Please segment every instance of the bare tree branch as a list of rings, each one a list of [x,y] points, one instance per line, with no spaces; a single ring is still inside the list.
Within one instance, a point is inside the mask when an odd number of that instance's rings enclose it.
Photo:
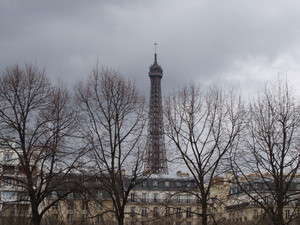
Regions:
[[[144,176],[143,165],[144,151],[145,147],[142,139],[147,116],[144,98],[140,95],[132,82],[124,80],[119,74],[111,70],[96,66],[87,81],[83,84],[78,84],[76,91],[77,95],[77,99],[81,109],[86,126],[82,127],[85,138],[85,142],[89,145],[90,151],[90,156],[95,166],[97,175],[104,178],[103,183],[105,190],[109,195],[113,204],[113,209],[119,224],[124,224],[124,213],[129,193],[135,185],[141,182]],[[130,174],[125,176],[125,171]]]
[[[227,153],[232,147],[236,145],[241,131],[244,125],[244,117],[245,119],[243,104],[240,99],[235,96],[232,92],[225,94],[221,90],[214,88],[207,91],[207,93],[202,93],[199,87],[193,83],[184,87],[167,98],[165,105],[165,115],[167,119],[166,133],[176,147],[186,166],[192,175],[196,182],[199,190],[199,199],[201,203],[202,211],[201,215],[202,219],[202,224],[206,225],[213,215],[209,214],[210,189],[213,185],[214,177],[224,173],[224,161],[226,161]]]

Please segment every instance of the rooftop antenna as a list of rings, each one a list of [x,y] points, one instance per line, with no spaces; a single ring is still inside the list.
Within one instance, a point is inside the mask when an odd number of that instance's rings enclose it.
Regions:
[[[155,49],[155,62],[157,62],[157,43],[154,43]]]

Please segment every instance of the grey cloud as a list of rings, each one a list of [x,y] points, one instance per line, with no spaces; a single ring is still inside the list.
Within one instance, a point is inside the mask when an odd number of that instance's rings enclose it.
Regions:
[[[283,2],[278,0],[272,1],[272,4],[256,0],[252,1],[243,1],[233,0],[222,3],[215,0],[209,1],[181,0],[132,1],[103,1],[79,1],[71,0],[57,1],[17,0],[13,1],[4,0],[0,2],[0,66],[1,70],[16,63],[23,64],[24,61],[36,61],[39,65],[44,66],[49,74],[54,77],[62,76],[66,82],[73,83],[87,75],[97,60],[101,64],[110,66],[121,72],[125,76],[131,77],[141,89],[147,93],[149,86],[147,74],[149,65],[153,62],[153,43],[158,42],[159,62],[164,69],[163,88],[169,90],[191,80],[195,80],[210,84],[232,79],[229,75],[239,73],[246,78],[247,70],[246,65],[266,68],[271,65],[284,55],[291,54],[295,57],[300,57],[294,51],[300,50],[300,37],[298,25],[300,21],[300,4],[296,1]],[[290,69],[278,67],[279,70]],[[294,70],[299,69],[295,65]]]

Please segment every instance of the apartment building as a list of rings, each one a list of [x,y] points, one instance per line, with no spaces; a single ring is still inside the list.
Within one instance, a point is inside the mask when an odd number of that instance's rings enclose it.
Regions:
[[[135,225],[136,224],[157,224],[161,222],[172,225],[180,224],[193,225],[198,224],[199,218],[199,203],[195,195],[197,192],[196,186],[192,179],[185,173],[178,172],[176,175],[152,175],[144,179],[134,187],[129,196],[125,209],[125,224]],[[63,221],[66,223],[80,222],[80,224],[116,224],[117,221],[113,212],[112,213],[113,206],[109,191],[105,190],[101,184],[104,178],[84,176],[85,181],[80,182],[86,187],[84,191],[79,189],[72,192],[63,200],[58,202],[48,211],[47,219],[54,221]],[[63,191],[59,190],[48,197],[48,201],[54,201],[58,197],[55,195],[62,195]],[[82,175],[73,175],[72,179],[82,179]]]
[[[263,224],[267,223],[270,219],[268,212],[277,210],[277,207],[275,199],[275,195],[273,187],[274,183],[271,177],[267,173],[262,175],[257,173],[251,173],[240,181],[239,185],[232,179],[228,186],[228,196],[225,210],[227,219],[232,222],[240,224],[244,223],[245,224],[255,221]],[[300,182],[299,175],[296,175],[296,177],[291,184],[290,183],[286,195],[281,197],[285,198],[285,203],[283,209],[283,217],[286,222],[290,221],[290,224],[299,224],[300,210]]]
[[[182,173],[180,171],[173,175],[162,174],[158,175],[152,175],[141,183],[137,185],[131,193],[129,201],[126,208],[127,214],[126,220],[128,224],[156,224],[162,222],[166,224],[183,224],[192,225],[198,223],[199,215],[199,202],[195,195],[198,192],[194,181],[189,177],[187,173]]]
[[[0,183],[0,212],[1,220],[0,220],[2,224],[8,224],[9,221],[24,220],[29,218],[30,214],[30,206],[28,200],[27,202],[28,197],[25,192],[24,182],[26,178],[23,172],[19,162],[18,151],[14,147],[14,141],[13,139],[10,141],[0,142],[0,172],[1,176]]]
[[[199,199],[197,197],[198,192],[195,182],[187,173],[178,172],[174,174],[156,174],[143,178],[130,192],[125,209],[125,224],[134,225],[142,224],[149,225],[163,223],[167,225],[194,225],[199,224],[201,211]],[[77,173],[70,173],[64,177],[64,186],[59,186],[47,197],[46,201],[55,201],[62,196],[62,200],[56,202],[48,211],[44,219],[52,224],[116,224],[117,220],[113,211],[113,206],[109,191],[102,186],[103,179],[110,179],[92,175],[90,172],[85,174]],[[267,221],[266,212],[259,203],[275,204],[271,194],[271,179],[269,179],[270,185],[266,185],[266,181],[256,174],[248,174],[245,180],[241,182],[243,189],[236,183],[232,176],[216,177],[213,182],[213,186],[210,193],[210,213],[217,224],[250,224],[254,222],[263,224]],[[29,219],[31,215],[30,207],[22,180],[26,179],[20,166],[17,152],[1,145],[0,152],[0,170],[1,174],[0,197],[0,224],[8,224],[8,220],[15,221],[19,220],[24,221]],[[290,198],[284,207],[283,216],[287,222],[291,220],[292,225],[299,224],[300,206],[300,176],[296,175],[289,189]]]

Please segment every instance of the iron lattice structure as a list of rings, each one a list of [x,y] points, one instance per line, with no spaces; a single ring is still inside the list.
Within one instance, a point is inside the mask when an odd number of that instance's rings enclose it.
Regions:
[[[166,152],[164,135],[163,122],[162,100],[161,93],[161,80],[163,75],[163,71],[161,67],[157,62],[157,55],[155,52],[154,63],[150,67],[149,75],[151,83],[150,93],[149,112],[148,132],[147,141],[147,151],[146,166],[146,170],[150,170],[151,173],[156,174],[168,174],[168,170]]]

